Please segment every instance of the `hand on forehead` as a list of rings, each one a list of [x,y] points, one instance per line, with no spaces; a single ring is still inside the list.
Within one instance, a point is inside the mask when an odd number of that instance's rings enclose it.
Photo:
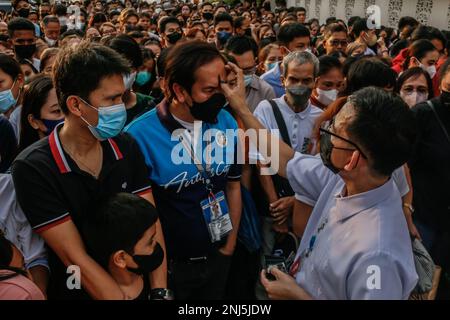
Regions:
[[[354,120],[355,114],[355,110],[353,105],[349,102],[347,102],[336,115],[334,118],[333,125],[335,133],[345,138],[349,138],[348,137],[346,130],[349,124]]]

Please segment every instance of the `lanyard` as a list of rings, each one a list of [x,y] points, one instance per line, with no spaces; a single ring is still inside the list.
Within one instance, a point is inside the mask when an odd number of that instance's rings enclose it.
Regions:
[[[213,189],[213,185],[211,181],[211,159],[210,155],[211,143],[211,139],[208,141],[206,149],[206,171],[203,166],[201,160],[199,160],[195,153],[193,146],[193,137],[190,142],[186,138],[184,134],[187,134],[187,129],[183,132],[185,133],[178,136],[179,140],[183,145],[184,149],[188,152],[191,159],[194,163],[197,168],[198,172],[203,176],[206,186],[207,191],[211,194],[214,199]]]

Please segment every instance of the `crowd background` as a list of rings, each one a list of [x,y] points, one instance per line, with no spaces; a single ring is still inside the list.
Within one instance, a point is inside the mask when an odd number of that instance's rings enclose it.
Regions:
[[[15,198],[13,184],[8,171],[16,156],[34,143],[48,136],[64,119],[66,113],[55,90],[55,62],[66,48],[76,48],[86,43],[97,44],[111,48],[129,63],[124,82],[126,90],[121,98],[126,108],[126,124],[153,109],[167,97],[166,60],[174,46],[191,41],[209,43],[219,49],[225,58],[243,70],[247,105],[259,121],[270,130],[279,129],[281,138],[296,151],[313,155],[318,153],[317,140],[319,129],[331,120],[353,93],[366,87],[375,86],[398,94],[416,115],[418,134],[416,151],[410,161],[398,170],[394,177],[401,193],[404,213],[410,235],[421,240],[437,264],[443,267],[439,297],[449,298],[450,278],[450,206],[448,194],[450,187],[450,141],[446,132],[450,131],[449,73],[450,32],[421,24],[413,17],[401,17],[397,28],[370,29],[366,17],[352,17],[346,21],[330,16],[323,25],[316,19],[306,20],[306,9],[299,7],[287,7],[285,1],[277,0],[274,8],[269,1],[165,2],[107,0],[103,1],[77,0],[51,2],[26,0],[13,0],[11,12],[0,11],[0,171],[2,175],[0,181],[0,226],[6,238],[1,238],[1,267],[20,275],[23,298],[45,298],[48,279],[48,264],[43,241],[31,229]],[[281,250],[288,252],[297,250],[298,240],[304,232],[313,204],[300,201],[282,178],[271,178],[260,174],[261,165],[243,165],[240,179],[242,208],[257,212],[260,220],[259,241],[253,246],[238,237],[226,283],[226,298],[268,298],[258,278],[262,256]],[[137,226],[144,231],[155,224],[156,217],[144,218],[136,211]],[[307,90],[300,92],[288,89],[300,82]],[[437,110],[436,117],[426,109],[430,100]],[[8,273],[0,279],[0,283],[6,284],[13,277]],[[107,238],[108,231],[97,226],[100,234]],[[85,241],[101,242],[98,235]],[[106,212],[113,201],[98,210]],[[31,277],[39,289],[26,282]],[[249,152],[248,157],[258,159],[258,155]],[[87,166],[84,170],[95,176]],[[0,290],[6,296],[12,292]],[[295,53],[308,52],[306,56]]]

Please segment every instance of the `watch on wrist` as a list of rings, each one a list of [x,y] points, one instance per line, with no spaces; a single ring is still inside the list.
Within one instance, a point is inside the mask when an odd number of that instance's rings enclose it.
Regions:
[[[164,288],[154,288],[156,289],[151,289],[150,294],[150,300],[174,300],[174,296],[172,290]]]

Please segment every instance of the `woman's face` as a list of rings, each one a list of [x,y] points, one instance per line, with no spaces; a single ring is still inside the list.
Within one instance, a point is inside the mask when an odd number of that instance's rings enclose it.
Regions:
[[[154,44],[148,44],[150,45],[146,45],[145,48],[150,49],[157,58],[159,56],[161,52],[161,48],[158,45]]]
[[[427,83],[425,76],[422,74],[417,77],[411,77],[405,81],[400,89],[400,95],[404,101],[408,104],[409,107],[412,107],[417,104],[425,101],[428,99],[429,91]]]
[[[16,82],[9,74],[8,74],[4,72],[4,71],[0,69],[0,92],[3,91],[11,89],[13,95],[15,99],[18,99],[20,88],[23,84],[22,75],[19,75]]]
[[[281,52],[281,50],[278,46],[278,48],[274,48],[270,49],[269,53],[265,61],[265,63],[275,63],[283,60],[283,56]]]
[[[31,77],[35,75],[35,74],[32,68],[27,64],[22,64],[20,65],[23,75],[24,73],[25,81],[27,82]]]
[[[41,119],[52,120],[59,120],[64,118],[64,115],[61,110],[58,103],[56,92],[54,88],[49,91],[48,96],[44,104],[41,109],[40,114]]]
[[[419,61],[426,67],[436,65],[437,61],[438,61],[440,56],[438,51],[436,49],[435,51],[431,51],[426,53],[426,55]]]
[[[100,37],[100,35],[99,31],[95,28],[89,28],[86,32],[86,37],[89,39],[93,39],[95,37]]]
[[[337,68],[332,68],[331,70],[317,78],[316,84],[316,88],[318,88],[325,91],[334,90],[338,90],[336,91],[340,92],[343,90],[344,86],[344,78],[343,74],[341,70]]]
[[[194,39],[197,40],[206,41],[205,35],[200,31],[196,31],[198,32],[196,33]]]
[[[102,36],[116,35],[117,33],[116,29],[110,26],[103,26],[102,32],[103,30]]]
[[[52,68],[57,56],[58,55],[53,55],[46,61],[46,65],[44,67],[43,72],[50,75],[52,72]]]

